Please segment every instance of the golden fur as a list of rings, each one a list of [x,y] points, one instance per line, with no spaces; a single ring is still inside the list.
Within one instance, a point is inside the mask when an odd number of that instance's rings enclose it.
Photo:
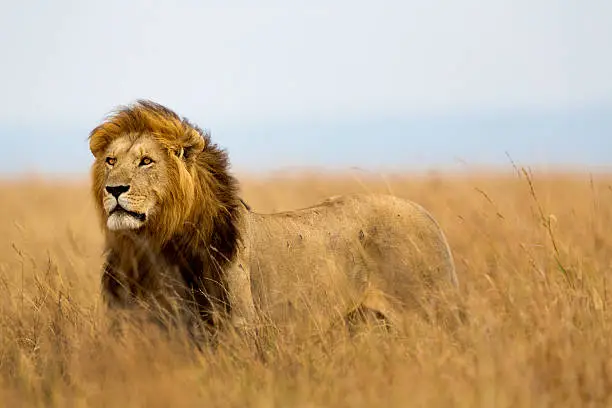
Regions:
[[[90,133],[90,147],[95,159],[92,169],[93,192],[100,219],[105,229],[107,255],[102,277],[104,297],[112,308],[131,308],[135,305],[154,307],[185,319],[192,326],[202,323],[211,328],[228,319],[240,327],[272,320],[278,327],[308,320],[318,325],[337,315],[353,318],[355,314],[372,313],[379,318],[393,320],[401,309],[421,306],[434,288],[457,284],[452,258],[444,236],[433,218],[418,205],[392,196],[362,195],[333,198],[313,207],[285,213],[259,214],[251,211],[238,197],[236,180],[229,174],[227,154],[211,142],[209,135],[165,107],[149,101],[140,101],[133,105],[121,108]]]

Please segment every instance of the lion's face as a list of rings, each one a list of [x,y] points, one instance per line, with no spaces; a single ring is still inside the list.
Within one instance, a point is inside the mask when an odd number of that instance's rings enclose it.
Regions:
[[[95,158],[92,168],[92,190],[99,217],[106,230],[112,234],[135,231],[142,233],[149,243],[162,245],[194,225],[206,225],[224,205],[213,195],[213,190],[232,180],[225,174],[227,163],[225,154],[210,142],[209,135],[163,106],[150,101],[139,101],[132,106],[120,109],[91,131],[89,140],[91,152]],[[230,187],[228,195],[234,191]]]
[[[106,219],[106,225],[110,231],[127,230],[135,230],[143,227],[161,211],[161,204],[168,189],[168,168],[172,159],[167,152],[151,137],[147,135],[142,135],[136,138],[127,136],[118,138],[109,144],[98,165],[100,196]]]

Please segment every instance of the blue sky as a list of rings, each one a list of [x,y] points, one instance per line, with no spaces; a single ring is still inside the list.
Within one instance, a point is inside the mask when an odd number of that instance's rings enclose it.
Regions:
[[[87,133],[115,106],[150,97],[211,130],[215,140],[230,151],[234,167],[243,171],[302,167],[391,169],[460,168],[472,165],[508,166],[507,152],[520,163],[543,166],[607,167],[612,155],[612,57],[612,3],[604,1],[450,0],[361,2],[357,1],[178,1],[30,1],[3,5],[0,17],[1,84],[0,135],[8,148],[0,152],[0,173],[85,173],[92,159],[86,145]]]

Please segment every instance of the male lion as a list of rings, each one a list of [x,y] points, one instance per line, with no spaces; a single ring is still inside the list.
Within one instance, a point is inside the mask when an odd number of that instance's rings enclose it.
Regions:
[[[90,148],[95,158],[92,170],[94,199],[105,233],[107,254],[102,276],[103,294],[110,309],[155,310],[178,318],[191,327],[198,325],[214,329],[224,322],[243,328],[270,321],[277,328],[295,328],[295,322],[307,322],[318,327],[340,315],[348,320],[369,315],[392,323],[401,310],[418,308],[430,300],[434,288],[458,285],[452,257],[444,235],[432,217],[418,205],[392,196],[380,195],[359,195],[331,198],[315,206],[290,212],[262,214],[251,211],[237,195],[237,182],[229,172],[227,154],[211,142],[208,134],[164,106],[148,101],[139,101],[133,105],[119,109],[90,133]]]

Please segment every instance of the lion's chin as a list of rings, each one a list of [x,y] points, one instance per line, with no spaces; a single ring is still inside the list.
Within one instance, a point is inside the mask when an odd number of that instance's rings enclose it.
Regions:
[[[142,218],[138,218],[126,212],[120,211],[122,212],[115,212],[110,214],[107,219],[107,228],[112,231],[127,230],[133,230],[138,229],[144,225],[144,221]]]

